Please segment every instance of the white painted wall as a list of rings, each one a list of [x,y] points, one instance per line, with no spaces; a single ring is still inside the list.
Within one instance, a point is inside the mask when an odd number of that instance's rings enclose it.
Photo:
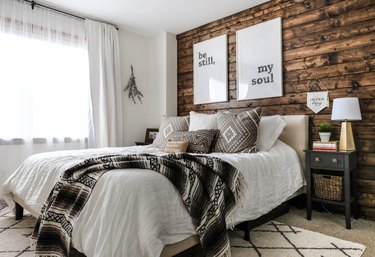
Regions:
[[[124,140],[126,146],[134,145],[134,141],[144,141],[145,132],[145,128],[150,127],[157,127],[159,123],[159,113],[160,100],[158,88],[153,83],[153,79],[150,75],[151,67],[149,58],[150,54],[149,38],[145,37],[120,29],[119,32],[120,50],[121,72],[124,89],[127,84],[131,74],[130,65],[133,65],[134,73],[138,90],[140,90],[144,96],[142,100],[142,104],[138,102],[135,105],[132,100],[127,97],[128,92],[124,92],[124,100],[123,104],[124,112],[124,122],[123,126],[124,130]]]
[[[177,112],[177,43],[175,35],[166,32],[162,32],[153,37],[145,37],[120,29],[119,32],[121,65],[123,85],[125,87],[130,77],[130,65],[133,65],[137,86],[144,96],[142,105],[141,103],[134,104],[130,98],[129,100],[125,92],[124,105],[124,134],[126,146],[134,145],[134,141],[144,141],[145,132],[146,128],[158,128],[161,120],[163,116],[175,116]]]
[[[166,108],[165,112],[167,116],[177,116],[177,44],[176,35],[170,33],[166,33],[166,65],[165,63],[166,69],[166,85],[165,92],[167,101],[166,102]]]

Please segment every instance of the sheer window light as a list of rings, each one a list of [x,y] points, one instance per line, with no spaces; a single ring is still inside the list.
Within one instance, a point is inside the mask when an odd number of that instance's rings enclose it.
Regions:
[[[77,47],[0,32],[0,117],[1,121],[0,130],[0,139],[6,140],[18,138],[28,141],[34,138],[82,138],[88,136],[89,98],[89,80],[87,48]]]

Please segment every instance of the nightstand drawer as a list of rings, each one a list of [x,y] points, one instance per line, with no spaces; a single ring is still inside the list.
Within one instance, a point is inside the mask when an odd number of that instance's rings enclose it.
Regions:
[[[339,154],[331,153],[333,154],[321,153],[311,153],[310,156],[310,166],[313,168],[330,168],[343,169],[344,167],[344,156]]]

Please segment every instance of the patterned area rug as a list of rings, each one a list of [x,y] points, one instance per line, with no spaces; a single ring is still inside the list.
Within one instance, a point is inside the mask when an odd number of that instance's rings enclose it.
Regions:
[[[322,234],[293,227],[275,221],[271,221],[251,231],[251,242],[243,240],[243,232],[239,231],[230,231],[232,253],[232,257],[346,257],[360,257],[366,248],[362,245],[328,236]],[[14,216],[4,202],[0,202],[0,257],[14,257],[19,256],[21,257],[34,256],[33,252],[30,248],[30,238],[36,219],[27,214],[21,221],[15,221]],[[77,253],[73,252],[73,256],[77,256]]]
[[[230,232],[231,242],[232,256],[237,257],[256,257],[260,256],[269,257],[352,257],[360,257],[363,253],[366,247],[363,245],[328,236],[323,234],[294,227],[275,221],[271,221],[266,224],[259,226],[250,232],[251,242],[244,241],[242,237],[244,234],[236,231]]]

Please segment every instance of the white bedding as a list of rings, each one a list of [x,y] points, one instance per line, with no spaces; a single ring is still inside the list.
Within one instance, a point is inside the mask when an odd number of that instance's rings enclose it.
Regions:
[[[79,217],[73,231],[72,240],[74,247],[79,251],[90,257],[159,256],[164,246],[181,241],[195,234],[191,219],[176,189],[163,175],[150,170],[125,169],[108,171],[101,177]],[[270,151],[253,154],[234,154],[212,153],[211,155],[218,157],[232,164],[242,172],[245,178],[247,185],[244,204],[235,211],[227,221],[229,227],[242,221],[254,219],[268,212],[283,202],[305,184],[297,154],[294,150],[279,140]],[[5,199],[10,207],[14,208],[13,195],[18,196],[34,213],[39,213],[50,191],[62,172],[73,165],[90,156],[118,153],[141,153],[166,154],[161,151],[150,146],[134,146],[136,147],[93,149],[74,151],[63,151],[38,154],[29,157],[5,183],[2,189]]]

